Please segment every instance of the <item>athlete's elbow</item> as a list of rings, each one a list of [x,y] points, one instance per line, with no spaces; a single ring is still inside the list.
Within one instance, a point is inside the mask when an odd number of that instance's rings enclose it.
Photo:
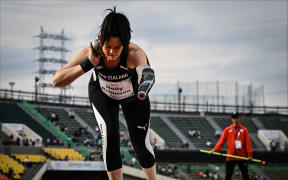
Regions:
[[[61,83],[54,79],[53,80],[53,86],[56,87],[61,87]]]
[[[64,83],[59,80],[59,78],[58,78],[55,76],[54,75],[53,82],[53,86],[56,87],[64,87],[65,86]]]
[[[59,82],[53,82],[53,86],[56,87],[64,87],[68,85],[67,83]]]

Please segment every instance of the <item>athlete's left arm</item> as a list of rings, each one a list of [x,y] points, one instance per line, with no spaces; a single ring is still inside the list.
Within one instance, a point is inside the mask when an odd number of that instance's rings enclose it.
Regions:
[[[153,69],[149,66],[147,61],[147,57],[145,53],[140,47],[135,44],[131,43],[131,44],[128,57],[128,63],[129,65],[129,61],[136,69],[136,71],[138,75],[138,85],[139,83],[138,93],[137,95],[138,99],[143,100],[146,98],[152,87],[155,82],[155,74]]]

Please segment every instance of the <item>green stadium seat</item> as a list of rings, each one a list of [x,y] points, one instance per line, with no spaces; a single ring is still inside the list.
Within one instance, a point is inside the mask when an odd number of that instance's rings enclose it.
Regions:
[[[199,117],[168,117],[171,121],[187,138],[198,148],[205,148],[206,146],[206,142],[209,141],[214,145],[217,143],[218,138],[215,137],[215,130],[208,122],[205,118]],[[188,133],[189,129],[196,129],[200,130],[201,134],[201,136],[200,138],[196,137],[191,137]]]
[[[34,119],[28,114],[23,110],[21,109],[17,103],[9,102],[0,102],[0,109],[1,121],[5,123],[20,123],[24,124],[30,128],[44,139],[49,138],[54,138],[55,136],[38,122]]]
[[[180,143],[180,146],[182,142],[180,138],[164,123],[160,117],[156,116],[152,116],[150,122],[150,128],[151,128],[166,141],[167,145],[171,147],[178,147],[179,145]]]

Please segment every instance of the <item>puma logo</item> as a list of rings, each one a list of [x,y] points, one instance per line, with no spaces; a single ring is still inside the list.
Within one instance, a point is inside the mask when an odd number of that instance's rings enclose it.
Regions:
[[[146,125],[142,127],[143,126],[137,126],[137,128],[142,129],[145,131],[146,131],[146,127],[148,124],[147,122]]]
[[[96,66],[96,69],[103,69],[103,66]]]

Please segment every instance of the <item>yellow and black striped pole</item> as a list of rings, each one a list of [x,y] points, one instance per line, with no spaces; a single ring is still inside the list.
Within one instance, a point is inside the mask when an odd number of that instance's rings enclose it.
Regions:
[[[200,152],[210,154],[221,156],[235,158],[244,160],[248,160],[254,162],[261,163],[262,165],[266,165],[266,161],[264,161],[256,159],[250,159],[246,157],[239,156],[228,154],[216,152],[212,152],[207,150],[200,150]]]

